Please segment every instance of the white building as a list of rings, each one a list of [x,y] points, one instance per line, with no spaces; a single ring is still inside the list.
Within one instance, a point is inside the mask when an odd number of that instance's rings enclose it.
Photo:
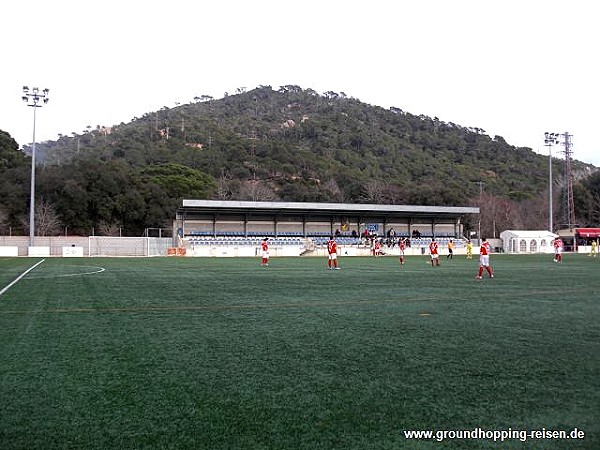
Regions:
[[[503,244],[503,248],[505,252],[514,254],[519,253],[554,253],[553,240],[559,235],[546,230],[506,230],[500,234]]]

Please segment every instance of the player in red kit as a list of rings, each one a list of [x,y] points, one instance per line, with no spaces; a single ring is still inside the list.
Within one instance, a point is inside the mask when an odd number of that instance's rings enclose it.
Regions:
[[[262,266],[268,266],[269,264],[269,249],[268,238],[264,238],[261,245],[262,257],[261,267]]]
[[[476,277],[478,279],[482,279],[484,267],[491,279],[494,277],[492,269],[491,269],[489,261],[491,252],[491,246],[486,240],[486,238],[482,238],[480,249],[480,262],[478,274]]]
[[[375,240],[373,246],[373,254],[375,257],[379,257],[381,254],[381,243],[379,240]]]
[[[400,265],[401,269],[404,264],[404,258],[406,247],[406,240],[405,238],[401,238],[398,243],[399,249],[399,255],[400,253],[399,260]]]
[[[438,248],[438,244],[435,240],[435,238],[432,238],[432,240],[429,245],[429,250],[431,258],[431,263],[432,267],[435,266],[440,266]]]
[[[562,240],[559,236],[553,241],[554,251],[554,262],[562,262],[562,257],[563,247],[564,245]]]
[[[337,244],[332,235],[329,240],[327,243],[328,257],[328,269],[330,270],[334,269],[339,270],[337,259]]]

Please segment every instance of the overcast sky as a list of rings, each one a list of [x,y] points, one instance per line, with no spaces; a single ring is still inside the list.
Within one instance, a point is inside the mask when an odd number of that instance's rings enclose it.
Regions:
[[[600,4],[593,0],[560,1],[556,0],[391,0],[387,1],[321,0],[317,1],[233,0],[205,1],[107,0],[100,2],[61,0],[20,0],[4,4],[0,18],[1,65],[0,102],[0,126],[22,145],[32,142],[33,112],[21,101],[22,85],[50,89],[50,103],[37,111],[36,141],[57,139],[58,134],[81,133],[88,126],[111,126],[158,109],[192,101],[195,96],[210,95],[217,99],[242,87],[297,85],[320,92],[335,91],[384,108],[394,106],[416,115],[422,114],[467,127],[480,127],[491,136],[500,135],[511,145],[528,147],[547,155],[543,142],[544,131],[572,134],[573,158],[600,166],[600,144],[597,138],[600,72],[598,58]]]

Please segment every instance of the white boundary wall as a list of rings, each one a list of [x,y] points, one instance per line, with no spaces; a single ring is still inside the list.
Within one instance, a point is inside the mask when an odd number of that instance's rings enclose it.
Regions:
[[[88,237],[70,236],[35,237],[35,247],[29,247],[29,236],[0,236],[0,256],[7,256],[11,257],[20,256],[24,257],[29,256],[60,257],[65,256],[74,257],[81,256],[85,257],[90,256],[167,256],[167,249],[173,245],[173,238],[141,237]]]
[[[84,256],[84,252],[83,247],[72,246],[70,247],[63,247],[62,256],[65,257],[82,257]]]
[[[28,247],[28,256],[33,257],[49,257],[50,255],[50,247],[46,246],[32,246]]]
[[[5,247],[0,247],[0,257],[14,257],[19,256],[19,247],[17,246],[3,246]]]

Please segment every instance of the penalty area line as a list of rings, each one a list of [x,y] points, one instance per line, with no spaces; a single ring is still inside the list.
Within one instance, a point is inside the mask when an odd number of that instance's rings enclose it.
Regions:
[[[30,272],[46,260],[44,259],[41,260],[34,265],[28,269],[19,276],[9,284],[0,290],[0,296],[1,296]]]

